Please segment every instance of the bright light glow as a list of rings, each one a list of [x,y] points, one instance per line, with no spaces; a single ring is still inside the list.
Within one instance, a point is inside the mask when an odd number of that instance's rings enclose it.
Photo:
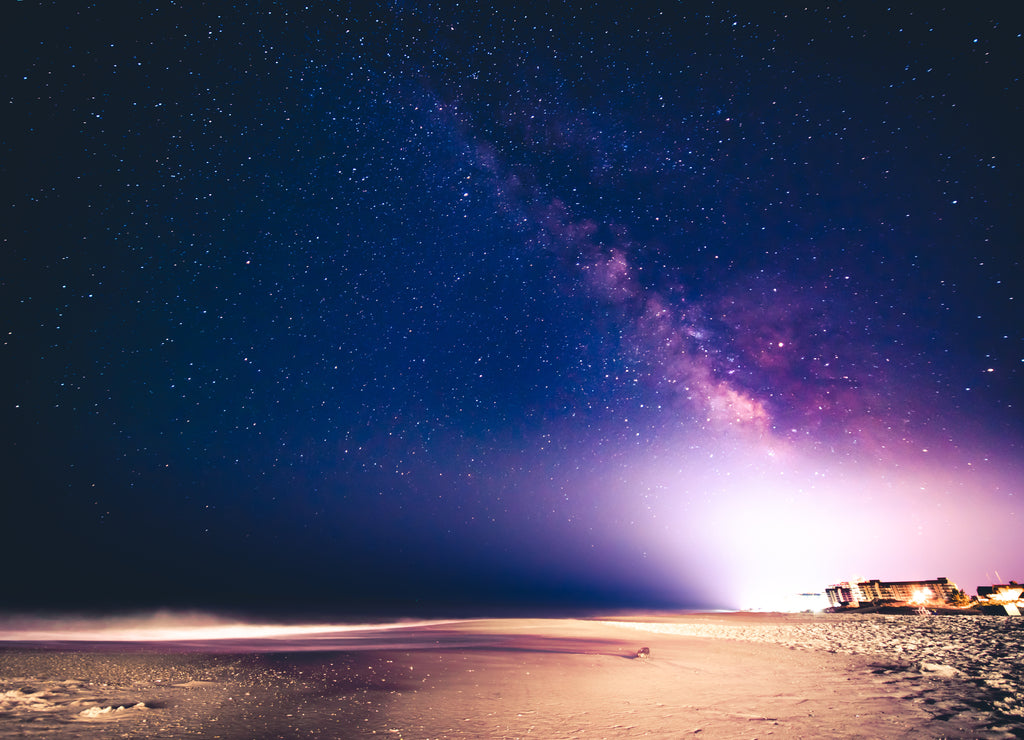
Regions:
[[[1014,602],[1021,599],[1022,595],[1024,592],[1024,588],[1004,588],[988,597],[990,601],[999,602]]]
[[[748,596],[748,602],[741,602],[740,608],[747,611],[795,613],[802,612],[820,612],[829,607],[828,598],[822,593],[783,593],[775,594],[766,592],[759,594],[754,593]]]
[[[924,604],[934,600],[934,595],[928,588],[917,588],[912,594],[909,603],[914,604]]]
[[[284,639],[344,633],[369,632],[428,626],[452,623],[452,620],[383,623],[379,624],[320,624],[298,625],[227,623],[195,623],[195,618],[184,618],[177,625],[172,618],[162,617],[158,620],[102,620],[32,623],[0,627],[0,641],[17,642],[188,642],[234,640]]]
[[[650,514],[643,526],[628,531],[636,546],[648,553],[648,561],[669,579],[677,578],[680,593],[692,593],[696,584],[707,602],[726,609],[806,610],[794,594],[819,592],[854,572],[889,581],[927,580],[942,575],[970,590],[984,583],[985,564],[1006,560],[1005,541],[1012,540],[1019,525],[1013,517],[997,514],[1005,504],[990,491],[1012,488],[1005,476],[989,475],[965,478],[939,460],[927,466],[891,466],[866,460],[837,462],[809,447],[737,437],[730,449],[721,439],[684,440],[636,463],[629,478],[616,469],[617,481],[609,487],[610,471],[595,475],[594,486],[606,488],[603,511],[617,523],[637,516],[628,506],[630,491],[660,492],[646,501]],[[967,551],[946,547],[968,531],[995,528],[998,534]],[[928,593],[923,600],[935,601],[935,594]],[[621,528],[608,535],[622,537]]]

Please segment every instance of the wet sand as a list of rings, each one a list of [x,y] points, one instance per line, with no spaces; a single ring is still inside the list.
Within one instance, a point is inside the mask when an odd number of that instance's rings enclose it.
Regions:
[[[933,635],[947,627],[920,621],[851,620],[789,615],[645,616],[611,620],[484,620],[308,635],[210,640],[130,641],[9,641],[0,646],[0,737],[83,738],[300,738],[630,738],[634,737],[789,738],[1003,738],[1024,737],[1024,722],[1012,712],[1021,688],[1012,675],[995,685],[947,662],[929,662],[902,649],[896,656],[880,635],[896,635],[905,644],[908,634]],[[1019,623],[986,623],[1017,636]],[[637,658],[639,647],[650,647],[650,658]]]

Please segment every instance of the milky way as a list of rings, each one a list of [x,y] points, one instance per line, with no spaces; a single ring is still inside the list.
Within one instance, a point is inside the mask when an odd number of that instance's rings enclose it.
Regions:
[[[638,14],[610,6],[577,12],[508,6],[435,8],[262,4],[217,10],[162,3],[117,15],[96,7],[59,15],[19,2],[5,40],[3,323],[5,468],[10,501],[0,540],[8,562],[21,562],[10,604],[16,608],[174,606],[347,611],[737,605],[858,575],[887,579],[950,577],[970,591],[987,580],[1020,578],[1021,368],[1024,361],[1019,214],[1022,28],[1001,10],[844,8],[782,11],[703,4]]]

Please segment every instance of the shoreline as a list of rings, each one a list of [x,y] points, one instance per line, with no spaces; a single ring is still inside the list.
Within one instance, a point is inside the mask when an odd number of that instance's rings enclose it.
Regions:
[[[585,619],[487,619],[276,638],[151,643],[125,642],[44,644],[6,642],[0,646],[0,737],[94,738],[215,736],[226,738],[295,736],[436,738],[573,737],[676,737],[701,733],[709,737],[1024,737],[1022,678],[1018,670],[1022,629],[995,617],[928,617],[741,613],[647,614]],[[637,658],[640,647],[650,648],[650,658]]]

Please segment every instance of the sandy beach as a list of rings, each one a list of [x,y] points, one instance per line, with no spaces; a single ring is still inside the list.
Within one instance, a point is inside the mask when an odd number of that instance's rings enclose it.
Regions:
[[[631,738],[635,737],[788,738],[1024,738],[1023,620],[988,617],[957,617],[711,614],[707,615],[647,615],[601,619],[499,619],[307,632],[190,638],[187,633],[160,640],[123,639],[123,635],[3,632],[0,650],[0,737],[93,738],[340,738],[380,736],[416,740],[431,738]],[[636,657],[642,646],[650,649],[650,657]]]

